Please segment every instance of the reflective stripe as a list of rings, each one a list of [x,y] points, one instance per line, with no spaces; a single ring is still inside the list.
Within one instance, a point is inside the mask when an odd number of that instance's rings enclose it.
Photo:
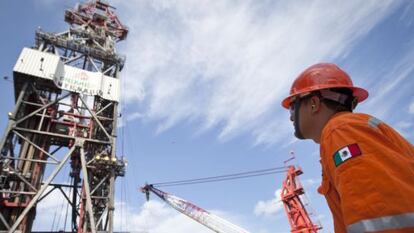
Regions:
[[[414,211],[413,213],[409,213],[398,215],[387,216],[373,219],[365,220],[360,221],[347,226],[348,233],[356,233],[373,232],[389,230],[397,229],[402,228],[414,227]]]
[[[382,123],[382,121],[374,117],[371,117],[368,121],[368,125],[372,127],[378,127],[378,125]]]

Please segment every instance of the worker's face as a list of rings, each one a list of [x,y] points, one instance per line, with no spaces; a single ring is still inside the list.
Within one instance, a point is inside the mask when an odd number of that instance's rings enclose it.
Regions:
[[[300,128],[305,139],[311,139],[311,135],[313,135],[314,125],[314,120],[312,112],[311,102],[311,98],[307,98],[309,99],[306,99],[302,102],[300,112]]]
[[[295,134],[298,138],[298,129],[304,139],[309,139],[312,131],[312,120],[310,99],[313,97],[310,95],[306,95],[308,96],[304,96],[299,99],[300,103],[299,104],[292,102],[290,106],[290,119],[293,123],[295,128]],[[296,113],[298,113],[298,117],[294,117]]]

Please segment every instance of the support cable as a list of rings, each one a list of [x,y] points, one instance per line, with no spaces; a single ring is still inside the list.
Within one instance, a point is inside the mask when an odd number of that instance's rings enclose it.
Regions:
[[[64,204],[64,200],[62,200],[61,204],[61,208],[55,208],[55,210],[53,219],[52,224],[51,231],[57,231],[59,227],[60,217],[61,213],[59,214],[59,218],[57,212],[61,210],[62,209]],[[62,170],[64,172],[61,174],[66,174],[67,170],[67,166],[65,165]],[[53,187],[51,192],[55,191],[55,188],[57,187]],[[42,197],[45,198],[49,193],[46,195]],[[56,226],[55,224],[56,222]]]
[[[124,193],[123,184],[124,182],[122,178],[121,180],[121,195],[120,210],[121,208],[120,215],[120,230],[122,233],[123,229],[123,222],[122,222],[124,214],[124,207],[123,209],[124,201]]]
[[[318,213],[316,211],[311,204],[309,197],[305,192],[304,195],[303,195],[306,202],[306,204],[311,210],[310,215],[315,215],[314,220],[316,219],[318,225],[322,228],[323,228],[321,221],[320,221]]]
[[[129,222],[129,218],[128,211],[129,205],[126,205],[125,208],[126,213],[125,216],[125,224],[126,228],[125,230],[126,232],[130,232],[129,226],[130,226]],[[125,179],[125,184],[124,191],[125,195],[126,203],[130,203],[130,202],[127,190],[129,190],[128,187],[128,181],[129,180]]]
[[[69,202],[67,202],[66,210],[66,214],[64,224],[63,231],[66,231],[66,228],[68,216]],[[69,196],[72,196],[72,190],[73,192],[72,188],[69,188]],[[70,178],[70,183],[68,184],[72,184],[73,180],[73,177]]]
[[[54,216],[53,219],[52,224],[51,231],[54,231],[54,227],[57,214],[58,208],[55,208]]]
[[[167,182],[153,183],[152,186],[157,187],[175,186],[186,185],[204,183],[214,182],[239,179],[251,177],[261,176],[279,173],[283,173],[287,171],[285,167],[274,167],[276,168],[271,168],[252,171],[230,174],[215,176],[202,178],[190,179],[174,181]]]
[[[59,228],[61,223],[61,219],[63,216],[64,212],[62,211],[64,208],[65,202],[67,206],[69,204],[65,198],[61,196],[61,204],[60,208],[58,208],[59,211],[61,211],[59,215],[56,226],[55,230],[57,231],[61,230]],[[64,169],[63,167],[63,173],[61,174],[67,174],[68,169],[68,165],[65,165]],[[70,183],[69,182],[71,178],[70,176],[66,178],[66,183]],[[62,188],[61,191],[65,192]],[[63,230],[65,230],[64,228]],[[66,220],[65,221],[66,223]]]
[[[126,107],[125,100],[125,95],[121,95],[120,108],[120,114],[118,111],[118,115],[120,119],[121,125],[122,123],[121,132],[121,158],[123,162],[124,160],[125,136],[125,127],[127,127],[127,121],[125,118],[126,116],[122,114],[126,111],[125,105]],[[120,216],[121,214],[120,223],[120,227],[121,233],[124,229],[123,228],[124,223],[123,222],[124,216],[128,216],[125,213],[125,209],[128,205],[125,205],[125,198],[126,193],[125,186],[126,179],[121,179],[121,201],[120,205],[121,211]],[[122,90],[125,90],[125,81],[121,79],[121,86]],[[129,223],[126,220],[125,223]]]

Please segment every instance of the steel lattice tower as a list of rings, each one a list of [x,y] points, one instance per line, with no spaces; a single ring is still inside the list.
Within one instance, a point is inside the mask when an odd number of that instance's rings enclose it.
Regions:
[[[287,174],[282,186],[281,199],[283,203],[291,228],[291,233],[317,233],[322,227],[317,225],[313,223],[305,207],[300,198],[305,192],[297,177],[303,173],[300,167],[296,168],[295,166],[291,165],[287,167]]]
[[[125,161],[116,156],[116,136],[120,82],[119,76],[126,59],[116,53],[115,44],[127,37],[128,29],[123,26],[114,12],[115,8],[102,1],[90,1],[65,11],[65,21],[70,24],[69,30],[59,33],[47,33],[40,30],[36,31],[36,42],[34,48],[24,48],[19,57],[13,71],[14,80],[15,104],[14,110],[9,113],[9,120],[4,136],[0,142],[0,165],[2,169],[0,175],[0,232],[30,232],[36,215],[36,205],[51,192],[59,190],[71,206],[71,232],[112,232],[114,215],[114,190],[116,177],[125,175]],[[53,183],[54,178],[59,175],[70,176],[70,183]],[[70,174],[61,174],[64,166],[70,167]],[[63,189],[71,191],[65,193]]]

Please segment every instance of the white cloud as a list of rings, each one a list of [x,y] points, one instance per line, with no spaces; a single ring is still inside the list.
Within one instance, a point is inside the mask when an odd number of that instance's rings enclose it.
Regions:
[[[412,61],[414,58],[414,47],[410,47],[400,59],[384,74],[379,77],[375,80],[375,84],[370,91],[371,95],[366,104],[362,105],[364,108],[369,109],[371,113],[380,118],[384,118],[392,115],[393,109],[397,105],[399,100],[404,99],[404,95],[411,93],[412,87],[411,83],[407,82],[411,77],[414,71],[414,66],[412,65]],[[408,110],[411,111],[411,104]]]
[[[320,185],[321,181],[321,179],[311,178],[307,178],[309,179],[306,179],[300,182],[304,185],[302,186],[313,186]]]
[[[266,216],[264,217],[272,216],[277,214],[283,210],[283,204],[281,200],[281,189],[279,189],[275,191],[275,198],[274,198],[270,200],[261,201],[257,202],[257,203],[254,209],[254,214],[257,216]]]
[[[49,230],[55,231],[64,230],[64,225],[66,221],[66,230],[69,230],[71,226],[70,218],[71,214],[71,209],[63,195],[62,192],[56,189],[37,204],[36,210],[37,214],[35,220],[33,230]],[[47,188],[44,194],[45,194],[52,188]],[[65,190],[66,195],[70,194]]]
[[[235,2],[229,1],[139,1],[118,2],[126,13],[121,17],[130,29],[130,34],[125,46],[127,61],[123,76],[124,95],[130,107],[140,108],[145,118],[159,123],[157,131],[161,132],[183,121],[198,122],[201,129],[208,129],[212,127],[221,127],[220,139],[225,140],[244,133],[250,134],[256,138],[256,143],[274,143],[282,140],[291,133],[286,126],[289,121],[279,104],[283,96],[287,95],[290,84],[297,74],[310,64],[321,61],[329,61],[346,55],[354,43],[386,16],[395,9],[396,1],[383,1],[381,5],[374,1],[366,1],[362,4],[358,1],[315,1],[309,2],[283,1],[279,2],[269,1],[262,2],[252,1]]]
[[[137,231],[160,233],[166,233],[170,232],[179,233],[202,232],[210,232],[205,227],[183,215],[179,213],[170,207],[160,202],[151,200],[151,201],[144,203],[139,210],[123,203],[116,203],[115,229],[125,231],[125,230],[134,232]]]
[[[211,230],[175,210],[169,206],[158,201],[150,200],[149,202],[145,202],[140,208],[136,208],[123,202],[115,202],[114,230],[121,231],[126,231],[140,233],[192,233],[196,232],[201,233],[210,233]],[[35,219],[34,230],[52,230],[56,231],[63,230],[67,212],[66,230],[70,230],[71,224],[70,220],[71,212],[70,206],[67,211],[67,202],[59,190],[55,190],[40,202],[37,206],[37,210],[38,214]],[[212,213],[225,219],[237,225],[241,222],[240,217],[220,210],[213,210]]]
[[[410,122],[405,121],[401,121],[396,124],[396,128],[401,129],[406,129],[411,127],[412,125],[412,123]]]
[[[116,203],[115,229],[134,232],[139,231],[155,233],[190,233],[197,232],[204,233],[209,233],[212,231],[194,220],[182,214],[165,204],[157,201],[150,200],[142,205],[139,210],[136,209],[123,203]],[[210,211],[210,212],[227,220],[237,225],[240,220],[237,216],[221,211]]]
[[[172,233],[192,233],[194,232],[207,233],[211,232],[208,229],[191,219],[179,213],[170,207],[160,202],[151,200],[151,201],[145,203],[138,209],[120,202],[116,202],[115,207],[115,230],[127,230],[131,232]],[[38,204],[37,209],[38,214],[35,221],[34,230],[63,230],[66,214],[67,202],[59,190],[56,190],[51,193]],[[68,218],[66,221],[66,230],[70,230],[71,224],[70,222],[71,210],[69,206],[68,213]]]

